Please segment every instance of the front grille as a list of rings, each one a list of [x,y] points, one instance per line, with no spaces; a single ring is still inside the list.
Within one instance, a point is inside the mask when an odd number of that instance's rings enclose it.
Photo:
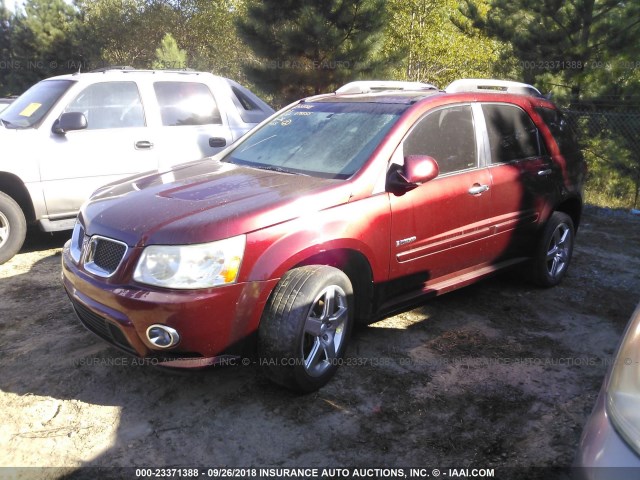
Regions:
[[[132,354],[137,355],[135,349],[131,346],[123,332],[116,326],[83,305],[76,301],[72,301],[73,306],[76,314],[85,327],[105,340]]]
[[[87,245],[87,252],[85,260],[85,269],[98,276],[105,277],[109,277],[116,271],[125,255],[128,248],[125,243],[96,235],[93,235],[90,239]]]
[[[95,251],[93,261],[96,265],[107,272],[112,273],[116,270],[122,259],[125,253],[127,248],[124,244],[115,242],[101,238],[98,238],[96,242]]]

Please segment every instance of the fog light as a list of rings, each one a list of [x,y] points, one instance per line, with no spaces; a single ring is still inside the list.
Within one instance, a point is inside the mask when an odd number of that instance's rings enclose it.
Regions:
[[[178,343],[180,338],[178,332],[173,328],[161,325],[152,325],[147,329],[146,333],[148,340],[155,346],[159,348],[168,348],[174,346]]]

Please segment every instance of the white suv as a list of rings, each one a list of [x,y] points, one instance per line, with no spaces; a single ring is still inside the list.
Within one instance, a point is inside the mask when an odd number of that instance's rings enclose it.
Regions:
[[[132,174],[163,169],[170,166],[212,155],[234,142],[257,124],[272,114],[273,110],[250,91],[233,81],[207,73],[187,71],[149,71],[124,68],[114,68],[91,72],[60,76],[41,81],[22,95],[0,114],[0,264],[12,258],[22,246],[28,222],[37,222],[45,232],[72,229],[79,206],[101,185]]]

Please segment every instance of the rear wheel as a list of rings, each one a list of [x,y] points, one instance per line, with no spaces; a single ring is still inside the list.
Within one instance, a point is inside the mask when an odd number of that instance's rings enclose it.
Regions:
[[[307,392],[314,391],[326,384],[335,373],[344,354],[353,322],[353,292],[350,280],[342,271],[329,266],[313,265],[293,269],[285,274],[274,290],[264,312],[259,329],[259,356],[267,375],[272,381],[295,390]]]
[[[566,214],[562,212],[554,212],[547,223],[537,246],[535,256],[532,262],[532,277],[534,282],[539,285],[545,287],[551,287],[559,284],[568,269],[572,255],[575,232],[572,219]]]
[[[24,242],[26,235],[26,222],[24,214],[18,204],[10,197],[0,191],[0,265],[11,259],[21,248]]]

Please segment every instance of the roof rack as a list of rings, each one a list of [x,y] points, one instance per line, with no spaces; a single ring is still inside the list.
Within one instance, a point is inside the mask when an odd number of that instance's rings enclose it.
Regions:
[[[439,90],[434,85],[418,82],[394,81],[354,81],[343,86],[336,90],[336,93],[341,94],[359,94],[380,92],[387,91],[412,91]]]
[[[508,93],[526,95],[539,97],[543,96],[540,91],[531,85],[519,82],[493,79],[460,79],[451,83],[445,88],[445,92],[449,93],[468,92],[480,92],[503,93]]]
[[[91,70],[89,73],[101,73],[112,70],[135,70],[135,68],[131,66],[107,66]]]

